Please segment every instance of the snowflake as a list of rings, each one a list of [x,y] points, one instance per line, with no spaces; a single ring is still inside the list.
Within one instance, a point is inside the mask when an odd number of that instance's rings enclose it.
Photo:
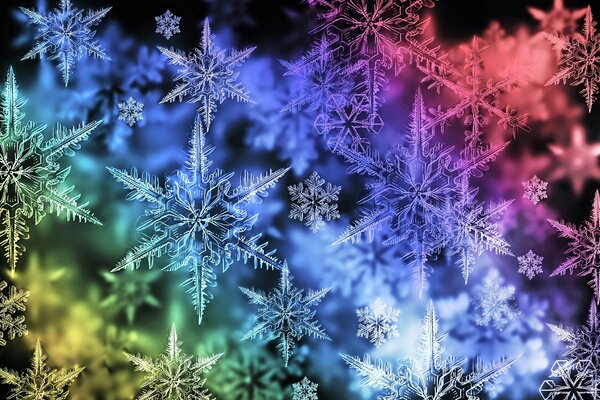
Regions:
[[[338,195],[342,187],[327,183],[326,187],[322,187],[326,183],[315,170],[310,177],[303,182],[297,184],[288,186],[289,195],[292,203],[289,218],[302,221],[306,219],[305,225],[309,227],[312,232],[317,232],[324,224],[323,220],[330,221],[340,217],[337,206]]]
[[[357,336],[368,339],[378,347],[384,343],[390,338],[399,336],[397,329],[397,320],[401,311],[390,307],[378,297],[370,307],[365,307],[356,311],[359,323]]]
[[[524,189],[523,198],[530,200],[534,205],[538,204],[542,200],[547,198],[547,188],[548,182],[539,179],[535,174],[531,179],[527,181],[522,183],[523,189]]]
[[[317,291],[309,290],[305,297],[303,290],[292,286],[292,277],[286,264],[284,263],[278,287],[268,293],[254,289],[240,288],[245,295],[249,297],[250,303],[260,305],[255,326],[244,336],[242,340],[252,339],[266,335],[270,340],[279,339],[277,347],[281,354],[286,366],[298,340],[306,335],[321,339],[331,340],[315,319],[314,321],[315,312],[310,309],[316,306],[330,289],[322,289]]]
[[[59,161],[63,156],[72,156],[81,147],[81,142],[87,139],[92,131],[100,125],[102,121],[97,121],[70,129],[57,125],[51,139],[44,141],[43,131],[46,125],[37,125],[32,122],[22,123],[25,115],[21,110],[27,100],[19,96],[17,83],[11,67],[2,94],[0,136],[0,194],[2,201],[0,212],[4,226],[0,233],[0,243],[4,249],[11,269],[14,273],[19,258],[26,249],[20,242],[28,237],[29,229],[25,220],[32,217],[37,225],[47,213],[59,214],[64,211],[68,220],[76,219],[101,225],[100,221],[86,208],[87,203],[76,204],[80,196],[72,194],[73,186],[61,187],[70,172],[70,167],[61,168]]]
[[[556,360],[552,366],[550,378],[554,379],[545,380],[540,387],[539,391],[544,400],[557,400],[561,399],[570,400],[595,400],[599,390],[599,383],[594,378],[592,373],[593,367],[589,361],[580,361],[575,363],[565,360]]]
[[[44,364],[47,356],[42,353],[42,350],[39,339],[36,343],[33,359],[31,365],[24,374],[20,374],[14,371],[4,368],[0,368],[0,379],[6,384],[14,386],[9,393],[7,399],[47,399],[66,400],[69,393],[69,386],[75,381],[79,374],[83,371],[84,367],[75,367],[71,369],[52,370]]]
[[[548,12],[532,7],[528,7],[528,11],[535,19],[539,21],[540,30],[547,33],[552,34],[572,35],[577,30],[577,21],[584,17],[586,13],[586,9],[565,9],[563,0],[554,0],[552,9]]]
[[[510,321],[519,314],[515,304],[515,288],[511,286],[501,286],[502,280],[497,273],[489,273],[479,291],[473,300],[474,307],[476,312],[475,319],[476,324],[482,326],[488,326],[492,325],[497,329],[502,331]]]
[[[156,25],[156,33],[162,34],[167,40],[176,34],[180,32],[179,24],[180,24],[181,17],[174,15],[168,9],[165,13],[159,16],[155,17]]]
[[[559,66],[560,70],[547,82],[547,85],[553,84],[566,83],[570,79],[572,86],[584,85],[580,92],[585,98],[588,109],[590,113],[598,92],[598,85],[597,83],[600,79],[600,36],[596,30],[596,23],[593,19],[591,8],[588,6],[586,10],[584,21],[584,25],[582,33],[574,33],[570,37],[554,34],[542,33],[552,43],[553,48],[561,52],[561,57],[559,61]]]
[[[527,253],[521,256],[517,257],[518,263],[519,264],[518,273],[524,274],[530,281],[535,276],[543,272],[542,264],[544,257],[538,255],[531,250],[530,249]]]
[[[142,274],[135,271],[128,270],[118,276],[108,272],[103,271],[102,275],[106,282],[110,285],[109,294],[100,304],[100,306],[110,308],[118,312],[124,311],[129,324],[133,324],[137,309],[145,305],[149,305],[155,307],[159,307],[160,303],[156,297],[151,293],[151,285],[158,279],[160,274],[155,271],[149,271]]]
[[[218,104],[223,103],[226,98],[230,98],[246,102],[253,102],[248,92],[237,80],[239,73],[234,69],[242,64],[255,48],[248,48],[241,51],[231,50],[228,55],[224,50],[216,48],[213,43],[214,37],[211,33],[209,22],[205,20],[200,44],[200,48],[196,48],[188,54],[182,51],[171,48],[167,49],[159,46],[158,49],[168,58],[170,63],[179,67],[178,73],[174,79],[182,82],[172,90],[162,99],[160,103],[173,102],[178,98],[181,102],[187,95],[189,103],[201,102],[198,112],[202,115],[204,124],[209,128]]]
[[[60,8],[54,9],[45,15],[32,9],[20,7],[21,11],[26,15],[31,24],[39,25],[38,32],[35,37],[35,45],[22,59],[30,59],[47,54],[49,60],[59,60],[58,68],[61,73],[66,86],[71,78],[75,63],[86,55],[91,55],[97,58],[111,60],[94,38],[96,33],[93,29],[109,11],[111,7],[104,8],[97,11],[88,11],[87,15],[81,10],[72,6],[71,0],[60,0]]]
[[[118,103],[119,116],[119,120],[125,121],[130,127],[137,123],[139,121],[144,119],[142,112],[144,104],[139,102],[135,100],[130,96],[125,102]]]
[[[433,399],[463,399],[466,394],[470,400],[479,400],[481,392],[501,375],[507,372],[519,357],[505,358],[488,366],[480,362],[475,363],[472,372],[466,373],[461,366],[466,362],[452,357],[444,357],[444,349],[440,344],[446,334],[438,332],[438,321],[431,300],[428,305],[423,324],[420,345],[420,358],[401,361],[395,371],[390,363],[379,360],[373,363],[368,355],[363,358],[342,354],[344,361],[362,377],[362,385],[379,389],[384,392],[377,398],[381,400],[414,399],[428,400]]]
[[[293,390],[293,395],[292,400],[318,400],[317,391],[318,384],[314,383],[305,377],[300,382],[292,384]]]
[[[579,270],[579,276],[591,276],[589,283],[594,291],[597,301],[600,302],[600,195],[597,189],[594,198],[592,212],[588,220],[582,226],[578,227],[562,221],[548,220],[551,225],[558,231],[560,237],[566,238],[570,240],[569,245],[565,253],[569,258],[558,266],[549,276],[563,275],[568,272],[572,273],[576,270]]]
[[[137,399],[187,399],[210,400],[214,398],[204,386],[206,379],[202,378],[201,374],[208,372],[223,354],[216,354],[206,357],[200,357],[196,360],[191,356],[182,353],[175,326],[173,325],[171,329],[167,345],[166,354],[161,355],[157,358],[153,359],[140,355],[125,354],[128,360],[134,364],[137,370],[146,374],[141,385],[142,393]]]
[[[112,272],[130,268],[137,269],[143,260],[147,260],[149,268],[153,267],[154,259],[166,253],[171,261],[162,269],[169,271],[187,269],[190,275],[181,285],[187,287],[201,324],[205,307],[212,298],[210,288],[216,285],[215,268],[220,267],[224,273],[235,260],[254,261],[254,267],[281,268],[281,264],[273,255],[273,251],[265,251],[266,243],[257,243],[261,234],[248,238],[243,234],[252,228],[258,215],[249,216],[242,206],[259,201],[289,169],[281,169],[257,176],[245,172],[239,186],[232,189],[231,179],[234,173],[225,173],[219,169],[210,171],[211,162],[208,157],[215,148],[205,143],[205,133],[200,116],[197,116],[189,143],[188,158],[184,167],[167,177],[165,188],[160,187],[158,178],[144,172],[141,177],[135,168],[130,172],[108,167],[109,172],[130,191],[126,199],[146,202],[148,207],[137,228],[142,234],[141,243],[133,248],[114,268]]]
[[[11,341],[16,337],[21,337],[28,334],[24,315],[14,315],[19,312],[24,312],[26,308],[25,304],[29,295],[28,291],[17,290],[14,286],[10,286],[7,294],[4,293],[4,289],[9,285],[4,281],[0,281],[0,346],[4,346],[7,342],[5,336]]]

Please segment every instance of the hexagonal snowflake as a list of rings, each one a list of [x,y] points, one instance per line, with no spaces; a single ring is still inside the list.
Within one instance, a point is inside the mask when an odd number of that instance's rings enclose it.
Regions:
[[[18,290],[13,286],[9,287],[7,295],[3,292],[9,285],[4,281],[0,281],[0,346],[6,345],[7,339],[11,340],[17,337],[21,337],[28,334],[24,315],[15,315],[18,313],[23,313],[26,309],[25,304],[30,293],[28,291]]]
[[[518,263],[519,264],[518,273],[524,274],[530,281],[535,276],[543,272],[542,264],[544,257],[538,255],[531,250],[530,249],[527,253],[521,256],[517,257]]]
[[[556,360],[551,369],[550,379],[544,381],[539,390],[541,395],[544,400],[595,400],[599,390],[599,382],[595,380],[592,373],[593,367],[590,361],[583,361],[575,362],[564,360]]]
[[[476,313],[475,318],[476,324],[486,326],[492,325],[499,330],[503,330],[510,320],[519,315],[515,302],[515,288],[512,286],[501,286],[502,279],[495,273],[490,273],[486,278],[484,284],[480,287],[479,291],[474,297],[473,302]]]
[[[523,198],[530,200],[534,205],[538,204],[542,200],[547,198],[547,190],[548,182],[544,181],[540,179],[535,175],[527,181],[522,183],[523,189],[524,189]]]
[[[159,16],[155,17],[156,25],[156,31],[154,32],[161,34],[168,40],[174,35],[180,32],[179,24],[180,24],[181,17],[174,15],[168,9],[165,13]]]
[[[312,232],[317,232],[324,224],[324,220],[329,221],[341,217],[337,208],[338,195],[342,187],[327,182],[324,188],[325,180],[321,178],[315,170],[308,179],[295,185],[288,186],[291,204],[289,218],[301,221],[306,220],[305,225],[309,227]]]
[[[292,384],[293,391],[293,395],[292,400],[318,400],[317,392],[318,384],[312,382],[308,378],[304,377],[300,382]]]
[[[381,300],[383,299],[377,298],[371,306],[356,310],[359,326],[357,336],[368,339],[378,347],[384,343],[390,338],[399,336],[397,329],[397,321],[401,310],[390,307]]]
[[[137,101],[130,96],[126,101],[118,104],[119,115],[119,119],[127,123],[131,127],[139,121],[144,119],[142,112],[144,104]]]

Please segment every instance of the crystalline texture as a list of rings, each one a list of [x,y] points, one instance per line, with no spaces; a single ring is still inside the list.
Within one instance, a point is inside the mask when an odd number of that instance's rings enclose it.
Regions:
[[[28,334],[24,315],[15,315],[18,313],[23,313],[26,308],[25,304],[29,295],[28,291],[17,290],[14,286],[10,286],[7,293],[3,292],[9,285],[4,281],[0,281],[0,346],[6,346],[7,340],[11,340],[17,337],[21,337]]]
[[[515,288],[511,286],[505,286],[501,285],[501,279],[496,275],[489,274],[484,283],[480,288],[473,301],[476,313],[475,318],[476,324],[486,326],[492,325],[499,330],[503,330],[511,319],[515,317],[519,314],[515,304]]]
[[[543,272],[542,263],[544,258],[536,254],[530,249],[526,254],[518,257],[518,263],[519,265],[518,272],[525,275],[530,281],[535,276]]]
[[[324,224],[324,220],[329,221],[339,218],[339,213],[337,209],[337,203],[338,197],[341,187],[327,183],[314,171],[308,179],[295,185],[288,186],[288,190],[290,195],[291,207],[289,218],[302,221],[306,220],[305,225],[309,227],[312,232],[317,232]]]
[[[168,9],[165,13],[159,16],[155,17],[156,25],[156,33],[162,34],[167,40],[176,34],[180,32],[179,24],[180,24],[181,17],[174,15]]]
[[[127,123],[130,127],[137,123],[138,121],[143,120],[143,116],[142,112],[144,104],[137,101],[130,96],[126,101],[118,104],[119,114],[119,119]]]
[[[540,179],[534,175],[531,179],[527,181],[522,183],[523,189],[524,189],[523,198],[530,200],[534,205],[539,203],[542,200],[547,198],[547,187],[548,183]]]
[[[378,297],[371,306],[356,310],[359,326],[357,336],[366,338],[378,347],[385,343],[389,338],[399,336],[397,329],[397,322],[400,312],[399,310],[390,307]]]
[[[305,377],[301,381],[292,385],[293,391],[293,395],[292,400],[318,400],[317,391],[318,384],[314,383]]]

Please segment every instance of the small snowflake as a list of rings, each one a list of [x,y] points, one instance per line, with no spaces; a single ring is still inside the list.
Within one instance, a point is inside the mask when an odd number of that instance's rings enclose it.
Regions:
[[[370,307],[365,307],[356,311],[359,322],[359,326],[357,336],[368,339],[378,347],[384,343],[389,339],[393,337],[397,337],[399,334],[397,330],[397,320],[401,311],[390,307],[386,304],[378,297]]]
[[[144,119],[142,112],[144,105],[143,103],[137,101],[130,96],[126,101],[118,104],[119,116],[119,120],[125,121],[130,127],[137,123],[139,121]]]
[[[543,272],[542,264],[544,257],[538,255],[531,250],[530,249],[527,253],[521,256],[517,257],[518,263],[519,264],[518,273],[524,274],[527,278],[531,280],[535,276]]]
[[[547,190],[548,182],[544,181],[540,179],[535,175],[527,181],[522,183],[523,189],[524,189],[523,198],[530,200],[534,205],[539,203],[542,200],[547,198]]]
[[[171,38],[174,35],[180,32],[179,24],[180,24],[181,17],[174,15],[168,9],[165,13],[159,16],[155,17],[156,25],[156,33],[162,34],[167,40]]]
[[[557,400],[561,399],[570,400],[591,400],[596,399],[599,392],[599,384],[594,378],[592,372],[594,368],[590,361],[585,361],[573,362],[565,360],[556,360],[551,369],[550,379],[544,381],[539,390],[544,400]]]
[[[293,395],[292,400],[318,400],[317,391],[318,384],[314,383],[305,377],[300,382],[292,384],[293,391]]]
[[[579,20],[585,16],[586,12],[586,8],[578,9],[565,9],[563,0],[554,0],[553,7],[550,11],[544,11],[540,9],[532,7],[528,7],[529,12],[533,18],[539,21],[539,27],[541,31],[552,34],[557,33],[567,35],[571,35],[576,31]]]
[[[322,187],[326,183],[315,170],[308,179],[296,185],[292,185],[288,186],[290,197],[292,203],[289,218],[303,221],[306,219],[305,225],[309,227],[312,232],[317,232],[324,224],[324,220],[329,221],[340,217],[336,204],[341,187],[327,183],[326,187]]]
[[[26,335],[28,332],[25,323],[25,317],[22,315],[14,315],[19,312],[24,312],[26,308],[25,304],[29,295],[28,291],[17,290],[14,286],[10,286],[8,294],[3,293],[8,285],[5,281],[0,281],[0,346],[6,345],[5,333],[9,340]]]
[[[508,323],[508,322],[519,314],[515,304],[515,288],[511,286],[502,286],[500,277],[496,274],[490,273],[473,301],[476,312],[476,317],[475,321],[477,325],[484,326],[492,325],[501,332]]]

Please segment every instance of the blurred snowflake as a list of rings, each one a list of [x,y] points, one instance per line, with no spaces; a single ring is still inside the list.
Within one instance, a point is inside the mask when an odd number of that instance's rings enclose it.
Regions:
[[[518,273],[524,274],[530,281],[535,276],[543,272],[542,264],[544,257],[538,255],[531,250],[530,249],[527,253],[521,256],[517,257],[518,263],[519,264]]]
[[[160,303],[156,297],[152,294],[151,285],[159,278],[160,274],[155,271],[149,271],[142,274],[135,271],[128,270],[121,274],[117,275],[103,271],[102,276],[110,286],[108,296],[101,301],[100,307],[112,308],[118,312],[124,311],[129,325],[134,322],[136,310],[145,305],[149,305],[155,307],[159,307]]]
[[[314,318],[316,313],[310,309],[317,306],[330,289],[322,289],[317,291],[309,290],[305,297],[303,290],[292,286],[292,277],[286,264],[284,263],[278,287],[268,293],[254,289],[240,288],[249,299],[251,304],[257,304],[259,308],[255,325],[241,340],[253,339],[259,337],[268,336],[269,340],[279,339],[277,346],[286,366],[296,346],[296,342],[306,335],[321,339],[331,340],[320,325]]]
[[[340,217],[337,207],[338,194],[342,188],[328,182],[324,188],[326,181],[320,177],[315,170],[310,177],[303,182],[297,184],[288,186],[291,204],[289,218],[301,221],[306,220],[305,225],[309,226],[312,232],[317,232],[324,224],[324,220],[329,221],[336,219]]]
[[[200,46],[188,54],[182,51],[171,48],[157,47],[168,58],[170,63],[179,67],[179,71],[173,80],[182,82],[161,99],[161,103],[170,102],[177,100],[182,101],[184,97],[188,97],[188,103],[200,102],[199,112],[208,130],[218,104],[222,104],[226,97],[245,102],[253,102],[248,92],[237,80],[239,73],[234,69],[242,64],[255,48],[248,48],[241,51],[230,50],[228,55],[224,50],[216,48],[213,43],[215,38],[211,33],[209,22],[205,19]]]
[[[45,125],[37,125],[32,122],[22,124],[25,115],[21,110],[28,100],[19,96],[18,87],[12,68],[10,67],[2,94],[0,136],[0,194],[2,201],[0,208],[3,226],[0,232],[0,243],[3,247],[12,272],[14,272],[19,258],[26,249],[20,242],[28,237],[29,228],[26,224],[26,218],[34,218],[35,225],[39,223],[47,213],[66,214],[68,220],[77,220],[101,225],[100,221],[86,208],[87,203],[77,204],[80,195],[73,195],[74,186],[62,186],[70,171],[70,167],[61,168],[58,161],[64,156],[73,156],[81,146],[81,142],[87,139],[92,131],[100,125],[101,120],[69,129],[57,125],[52,138],[44,142]]]
[[[27,399],[49,399],[66,400],[69,393],[69,386],[74,383],[79,374],[84,370],[84,367],[75,367],[71,369],[52,370],[44,364],[47,356],[42,353],[42,350],[39,339],[36,344],[31,365],[24,374],[20,374],[14,371],[4,368],[0,368],[0,379],[6,384],[13,386],[8,395],[7,399],[14,399],[18,400]]]
[[[502,280],[497,273],[489,273],[473,300],[474,306],[476,313],[476,321],[477,325],[487,326],[492,325],[499,330],[503,330],[511,319],[515,318],[519,313],[515,303],[515,288],[512,286],[501,286]]]
[[[29,295],[29,291],[17,290],[14,286],[10,286],[8,290],[8,295],[3,292],[9,285],[4,281],[0,281],[0,346],[7,345],[7,340],[12,340],[16,337],[21,337],[28,334],[24,315],[15,315],[18,313],[23,313],[26,309],[26,302]]]
[[[549,34],[557,34],[570,36],[576,32],[579,20],[584,17],[586,13],[586,9],[568,9],[564,7],[564,0],[554,0],[552,9],[547,12],[534,7],[528,7],[529,12],[539,23],[539,28],[540,30]]]
[[[593,368],[590,361],[585,361],[573,362],[565,360],[556,360],[552,367],[551,372],[550,379],[544,381],[540,388],[540,393],[544,400],[592,400],[596,399],[599,391],[599,385],[598,381],[594,380],[592,372]]]
[[[312,382],[308,378],[304,377],[300,382],[292,384],[293,390],[293,395],[292,400],[318,400],[317,391],[318,384]]]
[[[548,182],[544,181],[540,179],[535,175],[528,181],[522,183],[523,189],[524,189],[523,198],[530,200],[534,205],[538,204],[542,200],[547,198],[547,190]]]
[[[101,59],[111,60],[94,38],[96,33],[93,29],[109,11],[111,7],[104,8],[97,11],[89,10],[85,16],[83,10],[73,7],[71,0],[60,0],[60,7],[46,14],[41,13],[31,9],[20,7],[21,11],[28,17],[30,24],[38,25],[38,32],[35,37],[35,45],[22,59],[32,59],[39,55],[41,57],[47,54],[49,60],[58,60],[58,68],[61,73],[66,86],[71,78],[76,62],[86,55]]]
[[[136,370],[146,374],[141,385],[142,393],[137,399],[187,399],[210,400],[214,398],[204,386],[206,379],[202,378],[201,374],[208,372],[223,354],[216,354],[206,357],[200,357],[196,360],[181,352],[181,344],[178,340],[176,329],[174,324],[171,329],[165,354],[153,359],[140,355],[124,354],[135,366]]]
[[[126,101],[118,104],[119,115],[119,119],[127,123],[131,127],[139,121],[144,119],[142,112],[144,104],[137,101],[130,96]]]
[[[377,298],[371,306],[356,310],[359,326],[357,336],[365,338],[371,341],[375,346],[379,347],[388,340],[393,337],[399,336],[397,329],[397,321],[401,310],[392,308],[383,302],[382,298]]]
[[[156,31],[154,32],[161,34],[168,40],[173,36],[178,33],[180,33],[180,29],[179,25],[180,23],[181,17],[174,15],[168,9],[165,13],[159,16],[155,17],[156,25]]]

